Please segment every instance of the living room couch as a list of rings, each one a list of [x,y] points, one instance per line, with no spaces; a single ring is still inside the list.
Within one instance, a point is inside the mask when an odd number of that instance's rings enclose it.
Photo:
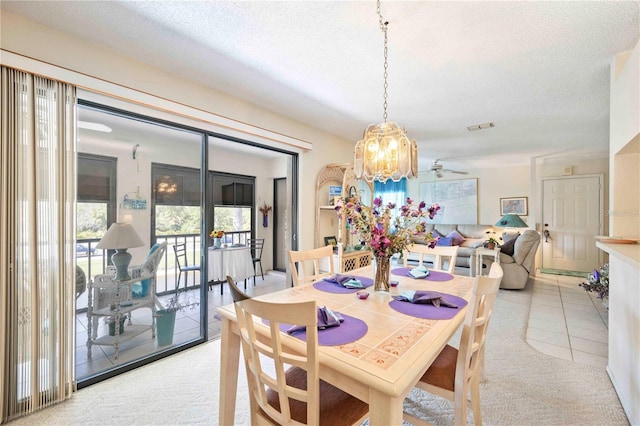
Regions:
[[[458,253],[456,261],[456,267],[463,267],[469,269],[469,276],[476,276],[476,268],[475,249],[483,246],[486,241],[489,237],[494,236],[494,227],[491,225],[465,224],[426,224],[426,232],[434,232],[434,236],[440,235],[442,240],[448,240],[446,237],[453,231],[457,231],[464,239],[459,245]],[[414,244],[425,244],[425,240],[417,236],[414,240]],[[410,254],[408,260],[414,260]]]
[[[475,249],[483,246],[490,237],[499,237],[503,245],[516,238],[512,243],[510,253],[500,252],[500,261],[504,274],[500,287],[504,289],[521,289],[525,287],[529,276],[535,265],[535,258],[541,236],[536,230],[528,229],[514,233],[503,233],[503,228],[495,228],[491,225],[462,225],[440,224],[427,224],[426,232],[434,232],[434,236],[440,236],[446,245],[450,245],[448,237],[452,231],[456,231],[465,239],[457,244],[452,240],[453,245],[459,245],[458,253],[456,261],[456,267],[468,268],[470,276],[476,276],[476,262]],[[483,256],[483,269],[488,270],[494,261],[487,256]],[[426,244],[422,238],[418,237],[413,239],[415,244]],[[415,260],[410,253],[408,260]]]

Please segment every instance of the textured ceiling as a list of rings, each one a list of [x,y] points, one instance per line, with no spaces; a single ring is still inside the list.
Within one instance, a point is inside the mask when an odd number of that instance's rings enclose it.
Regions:
[[[389,119],[405,126],[410,136],[418,141],[421,155],[420,170],[426,170],[434,159],[441,158],[447,168],[483,168],[489,155],[495,164],[528,164],[532,157],[575,156],[598,156],[608,152],[609,120],[609,70],[613,55],[632,49],[640,36],[640,1],[474,2],[383,2],[381,10],[389,25]],[[374,1],[197,1],[73,1],[67,2],[1,1],[2,8],[175,73],[355,142],[369,123],[382,121],[383,43]],[[495,121],[496,128],[469,133],[466,126]]]

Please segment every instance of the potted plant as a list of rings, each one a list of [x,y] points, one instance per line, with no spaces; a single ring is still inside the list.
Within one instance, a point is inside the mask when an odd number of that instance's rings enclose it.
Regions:
[[[213,238],[213,246],[219,249],[222,245],[222,238],[224,237],[225,231],[223,230],[212,230],[210,233],[210,237]]]
[[[491,237],[485,241],[485,247],[492,250],[499,244],[498,240],[492,237]]]
[[[156,312],[157,340],[158,346],[172,345],[175,325],[176,312],[181,311],[188,307],[192,310],[199,305],[199,302],[192,301],[187,297],[184,301],[180,301],[176,292],[176,295],[170,298],[164,308],[157,311]]]
[[[587,276],[587,281],[579,284],[582,287],[589,292],[597,293],[598,298],[602,299],[604,307],[608,309],[609,276],[609,266],[607,262],[599,270],[594,268],[594,271]]]

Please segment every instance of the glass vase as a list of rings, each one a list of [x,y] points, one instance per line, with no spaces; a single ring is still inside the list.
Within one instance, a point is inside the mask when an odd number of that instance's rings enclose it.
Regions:
[[[375,261],[373,266],[375,271],[374,276],[374,291],[389,292],[389,285],[390,263],[390,256],[374,256]]]
[[[219,248],[222,246],[222,239],[220,238],[214,238],[214,242],[213,243],[214,247]]]

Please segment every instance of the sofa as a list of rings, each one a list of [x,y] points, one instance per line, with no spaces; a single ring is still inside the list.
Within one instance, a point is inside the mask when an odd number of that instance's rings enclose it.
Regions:
[[[535,265],[535,258],[541,237],[537,231],[530,229],[519,232],[509,233],[505,232],[499,233],[503,228],[495,228],[491,225],[473,225],[427,224],[426,231],[441,237],[440,243],[459,246],[456,262],[456,267],[468,268],[470,277],[477,275],[475,249],[483,246],[490,236],[500,235],[501,243],[500,263],[504,272],[500,287],[504,289],[521,289],[525,287],[529,276]],[[457,231],[464,239],[458,243],[447,238],[453,231]],[[483,270],[488,271],[494,261],[487,256],[483,256]],[[419,237],[414,237],[414,244],[425,244],[424,240]],[[415,260],[410,253],[408,260]]]
[[[487,239],[493,235],[494,229],[493,225],[488,225],[466,224],[462,225],[450,224],[426,224],[426,232],[433,232],[435,236],[441,236],[441,243],[448,245],[459,245],[458,254],[456,261],[456,267],[469,268],[469,276],[476,276],[476,268],[475,249],[483,246]],[[454,230],[463,237],[463,241],[457,244],[448,237]],[[424,240],[418,236],[413,239],[415,244],[425,244]],[[415,260],[410,253],[408,260]]]

